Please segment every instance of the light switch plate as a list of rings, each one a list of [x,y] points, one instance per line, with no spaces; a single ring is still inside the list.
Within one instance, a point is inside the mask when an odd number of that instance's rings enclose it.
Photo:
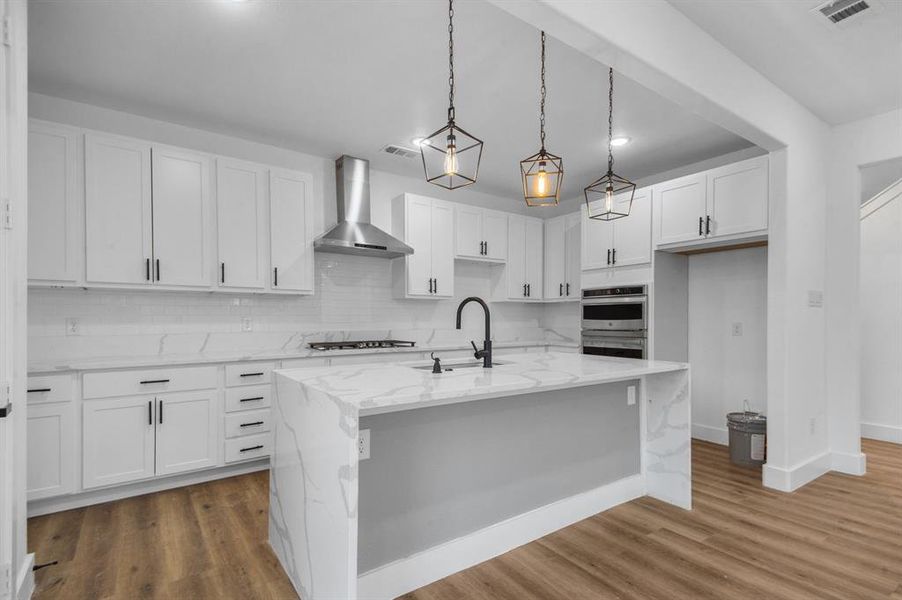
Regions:
[[[627,400],[628,406],[635,405],[636,401],[636,386],[627,386]]]
[[[740,322],[734,322],[732,325],[732,335],[737,337],[743,335],[743,324]]]
[[[243,317],[241,323],[241,328],[243,332],[249,332],[253,330],[253,326],[251,318]]]
[[[72,318],[66,318],[66,335],[80,335],[80,328],[78,319]]]
[[[823,291],[819,290],[808,290],[808,306],[810,307],[819,308],[823,307]]]

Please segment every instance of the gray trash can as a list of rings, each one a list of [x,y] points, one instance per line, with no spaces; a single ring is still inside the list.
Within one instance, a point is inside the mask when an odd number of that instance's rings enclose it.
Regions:
[[[727,424],[729,432],[729,445],[731,462],[741,466],[760,466],[766,461],[766,416],[750,411],[743,412],[733,412],[727,414]]]

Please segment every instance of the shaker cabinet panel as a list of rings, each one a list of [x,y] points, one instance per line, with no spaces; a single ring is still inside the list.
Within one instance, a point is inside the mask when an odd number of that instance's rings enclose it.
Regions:
[[[216,201],[218,256],[219,265],[218,276],[219,286],[227,288],[264,289],[267,274],[265,246],[266,232],[266,170],[256,165],[228,159],[218,158],[216,162]]]
[[[36,282],[74,282],[78,279],[81,262],[79,247],[80,241],[78,183],[79,162],[78,151],[79,130],[49,123],[32,121],[29,125],[28,148],[28,280]]]
[[[431,296],[432,292],[432,201],[427,198],[411,196],[406,201],[405,242],[414,249],[414,253],[403,258],[407,266],[407,293],[412,296]]]
[[[564,216],[546,220],[544,226],[545,273],[544,277],[545,283],[544,298],[549,299],[559,299],[565,296],[565,285],[568,276],[567,269],[567,251],[565,225]]]
[[[74,491],[75,452],[74,439],[74,402],[50,404],[30,404],[26,407],[27,413],[27,497],[29,501],[66,494]]]
[[[484,210],[483,233],[483,237],[485,241],[485,257],[495,261],[506,261],[508,254],[508,214],[498,211]]]
[[[92,400],[83,402],[83,487],[87,489],[145,479],[154,476],[155,404],[153,395],[135,397]]]
[[[147,284],[151,281],[152,235],[151,168],[151,147],[149,143],[128,139],[85,134],[85,216],[86,278],[89,283]]]
[[[711,219],[709,236],[726,236],[768,229],[768,157],[765,156],[718,168],[708,172],[708,214]]]
[[[219,426],[222,414],[220,393],[214,389],[199,392],[164,395],[157,397],[156,475],[164,475],[217,466],[220,443]]]
[[[704,173],[685,177],[654,186],[655,208],[658,212],[660,221],[660,236],[659,243],[664,244],[704,238],[706,211],[706,177]]]
[[[453,236],[454,226],[454,213],[452,204],[434,200],[431,215],[431,235],[432,241],[431,258],[434,296],[448,298],[453,297],[454,285],[454,240]]]
[[[312,177],[304,173],[280,170],[272,170],[270,177],[270,208],[271,262],[271,285],[273,290],[312,293],[314,288],[314,269],[312,235],[313,228]]]
[[[606,268],[611,265],[610,259],[613,242],[614,222],[588,218],[583,212],[582,221],[582,254],[581,261],[583,270],[589,270]]]
[[[635,192],[628,216],[617,220],[613,221],[614,234],[612,263],[614,267],[651,263],[651,196],[649,188],[644,188]],[[620,204],[628,202],[628,197],[618,196],[614,201]]]
[[[455,249],[457,257],[483,259],[483,243],[484,209],[467,205],[457,205],[455,209]]]

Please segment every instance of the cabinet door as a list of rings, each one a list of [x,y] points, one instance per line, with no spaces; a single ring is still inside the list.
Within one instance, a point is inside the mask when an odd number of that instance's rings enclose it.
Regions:
[[[565,268],[566,274],[564,289],[564,296],[573,299],[581,299],[581,229],[582,213],[578,212],[564,216],[564,232],[566,252]]]
[[[482,244],[485,239],[483,235],[483,209],[464,205],[456,205],[455,210],[455,252],[458,257],[469,258],[483,258],[482,249]]]
[[[614,266],[624,266],[651,263],[651,198],[648,188],[635,191],[629,216],[613,221],[614,235],[613,246],[617,253],[612,258]],[[628,201],[628,196],[618,196],[614,201],[621,205]]]
[[[74,282],[78,277],[79,260],[77,181],[78,160],[76,155],[78,134],[76,130],[47,123],[29,122],[28,151],[28,280],[36,281]]]
[[[210,272],[208,223],[210,211],[209,176],[210,172],[210,159],[205,155],[156,146],[152,150],[154,281],[163,285],[186,286],[210,286]]]
[[[665,244],[700,239],[704,237],[704,229],[700,227],[700,218],[703,223],[706,216],[706,175],[702,173],[673,180],[654,187],[655,205],[660,223],[660,244]]]
[[[525,300],[526,296],[525,287],[527,280],[527,266],[526,252],[527,234],[526,217],[518,215],[509,215],[509,229],[507,271],[507,298],[514,300]]]
[[[258,166],[233,160],[218,158],[216,162],[216,193],[219,271],[218,276],[219,286],[229,288],[261,289],[265,287],[266,270],[266,259],[264,243],[266,231],[265,214],[265,185],[266,171]]]
[[[581,220],[582,224],[581,231],[581,265],[583,270],[601,269],[610,267],[610,251],[613,245],[613,222],[587,218],[586,213],[582,213]]]
[[[483,238],[486,243],[486,258],[498,261],[506,261],[508,254],[508,215],[504,212],[489,210],[485,210],[483,217]]]
[[[543,220],[534,218],[526,218],[526,281],[528,285],[528,299],[533,300],[541,300],[544,296],[543,280],[544,258],[543,244],[544,234]]]
[[[89,400],[83,402],[83,485],[85,489],[122,483],[154,477],[154,398],[146,396]]]
[[[544,222],[544,252],[545,256],[544,271],[545,288],[543,296],[547,299],[556,299],[564,297],[568,273],[567,268],[567,252],[565,228],[565,217],[558,217]]]
[[[454,289],[454,240],[453,236],[454,218],[454,210],[451,204],[436,200],[432,204],[431,219],[431,259],[434,295],[438,297],[453,297]]]
[[[219,424],[222,414],[220,394],[215,390],[165,395],[157,397],[156,468],[157,475],[164,475],[216,466],[219,462],[218,451],[221,445],[219,433]]]
[[[85,134],[85,170],[86,278],[89,283],[145,284],[150,282],[149,265],[152,256],[151,151],[149,144],[134,140]]]
[[[715,169],[708,173],[708,215],[711,219],[710,236],[724,236],[766,230],[768,225],[768,157],[764,156]]]
[[[417,196],[408,196],[405,200],[405,242],[413,248],[414,253],[405,257],[407,268],[407,294],[417,296],[430,296],[432,287],[431,282],[432,276],[432,203],[430,199]]]
[[[272,170],[270,177],[270,225],[271,243],[272,289],[290,291],[312,293],[314,285],[313,262],[312,225],[312,177],[304,173],[276,170]]]
[[[74,491],[74,458],[75,454],[74,441],[74,406],[72,402],[51,404],[28,404],[27,409],[27,499],[32,500],[70,493]]]

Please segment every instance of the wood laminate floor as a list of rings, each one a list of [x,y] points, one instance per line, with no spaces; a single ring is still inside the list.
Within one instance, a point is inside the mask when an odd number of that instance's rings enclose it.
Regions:
[[[865,440],[869,474],[860,478],[829,473],[793,495],[762,489],[759,471],[731,467],[724,447],[693,442],[694,511],[687,512],[648,498],[627,503],[404,596],[404,600],[650,599],[735,600],[902,600],[902,446]],[[258,473],[31,519],[28,540],[39,564],[57,559],[60,564],[37,571],[37,598],[295,598],[266,542],[267,474]]]

